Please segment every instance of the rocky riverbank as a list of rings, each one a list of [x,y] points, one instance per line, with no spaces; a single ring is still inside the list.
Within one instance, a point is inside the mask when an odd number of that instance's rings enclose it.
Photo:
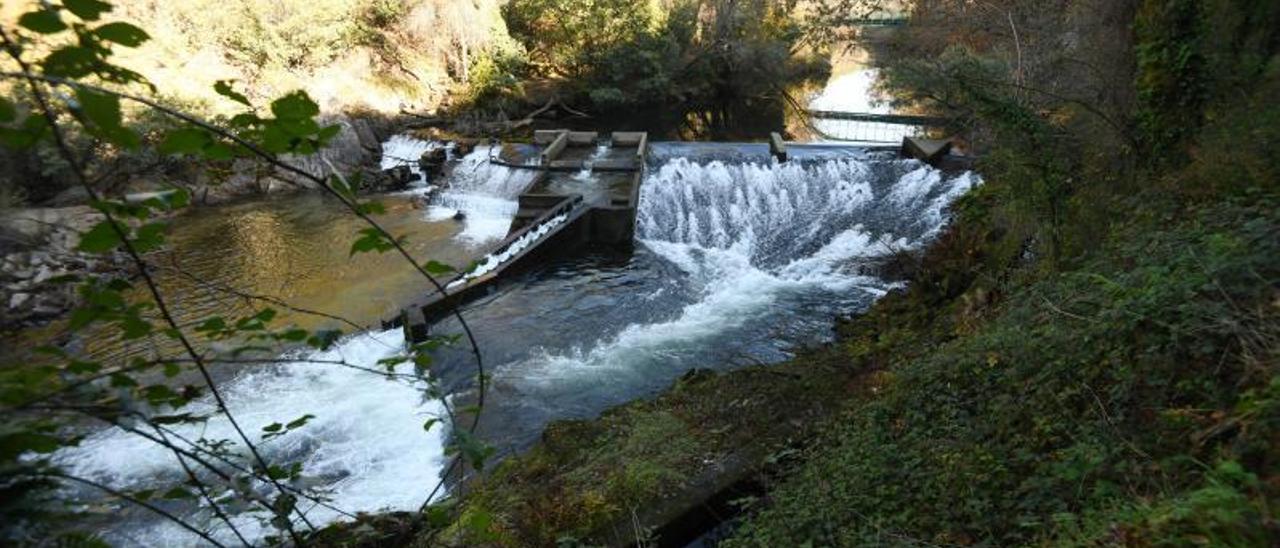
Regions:
[[[102,215],[87,205],[57,208],[34,208],[4,211],[0,225],[0,306],[0,331],[9,331],[42,324],[61,316],[78,303],[75,285],[64,281],[68,277],[90,273],[128,276],[129,268],[127,258],[122,255],[89,255],[76,250],[81,234],[103,219]]]

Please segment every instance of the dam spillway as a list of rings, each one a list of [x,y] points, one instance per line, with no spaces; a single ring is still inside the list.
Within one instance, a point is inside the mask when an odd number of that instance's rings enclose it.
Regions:
[[[534,150],[520,151],[507,146],[489,148],[486,163],[516,171],[533,172],[533,177],[518,179],[525,184],[516,197],[517,207],[506,235],[490,252],[474,262],[472,266],[445,282],[443,292],[436,292],[405,307],[399,316],[384,323],[384,328],[401,327],[409,341],[420,341],[429,336],[430,326],[467,303],[492,292],[503,277],[585,245],[601,245],[625,248],[633,243],[640,188],[644,176],[648,144],[647,134],[642,132],[614,132],[604,139],[596,132],[551,130],[534,132]]]
[[[659,168],[671,160],[688,161],[710,160],[759,165],[813,166],[875,153],[912,155],[912,139],[904,140],[903,147],[836,144],[785,144],[776,132],[768,143],[661,143],[662,151],[653,156],[646,132],[614,132],[603,138],[600,133],[563,130],[542,130],[535,132],[532,147],[490,146],[482,160],[487,166],[507,169],[501,174],[486,172],[486,176],[495,177],[502,194],[515,194],[515,210],[504,238],[468,268],[443,282],[444,291],[433,292],[403,308],[399,315],[383,322],[383,329],[402,328],[408,341],[419,342],[428,339],[432,326],[468,303],[494,293],[505,278],[536,267],[587,246],[604,246],[628,251],[635,244],[640,208],[641,187],[651,166]],[[479,177],[461,178],[470,185],[483,184]],[[916,158],[934,165],[937,158]],[[738,222],[750,225],[751,219],[739,218]],[[454,193],[456,184],[444,192]]]

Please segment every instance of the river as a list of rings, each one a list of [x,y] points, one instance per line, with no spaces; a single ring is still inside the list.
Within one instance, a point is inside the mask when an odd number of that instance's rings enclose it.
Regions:
[[[771,162],[765,145],[653,143],[641,195],[634,253],[594,249],[518,276],[464,310],[493,378],[478,432],[504,456],[530,446],[550,420],[592,417],[611,406],[654,395],[691,368],[724,369],[785,360],[796,348],[828,341],[835,317],[859,312],[897,284],[875,276],[875,261],[898,250],[920,249],[944,227],[948,204],[980,181],[972,174],[949,175],[893,154],[845,148],[796,147],[792,163]],[[378,360],[403,351],[400,331],[355,331],[326,353],[288,352],[285,363],[224,369],[220,374],[231,411],[252,431],[308,413],[316,417],[299,430],[261,444],[269,461],[301,463],[310,484],[328,492],[328,504],[302,504],[312,524],[341,520],[344,512],[417,509],[445,468],[446,426],[424,431],[423,422],[443,416],[445,402],[430,395],[423,380],[395,380],[314,361],[339,359],[376,369]],[[429,289],[402,260],[390,254],[347,256],[359,223],[320,195],[302,195],[241,203],[184,216],[173,232],[161,283],[177,294],[184,319],[262,307],[243,294],[270,295],[297,308],[337,315],[359,325],[374,325]],[[423,210],[414,206],[413,194],[424,190],[427,180],[409,193],[385,197],[389,211],[379,218],[396,233],[407,235],[412,255],[460,265],[481,255],[504,236],[530,172],[489,165],[487,148],[483,147],[460,159],[449,185]],[[100,430],[57,458],[76,473],[122,488],[165,487],[185,479],[171,453],[126,431]],[[127,545],[187,545],[196,539],[177,526],[125,505],[88,498],[107,540]],[[442,350],[430,372],[450,402],[461,406],[475,399],[474,360],[461,347]],[[241,533],[257,539],[274,532],[260,511],[236,507],[233,519]],[[173,502],[171,509],[227,540],[231,533],[200,505]],[[400,136],[385,144],[386,166],[438,145]],[[188,439],[233,439],[229,425],[217,417],[206,424],[174,429]],[[344,326],[344,322],[280,306],[281,321],[311,328]],[[844,95],[869,77],[861,74],[833,88]],[[139,351],[105,343],[99,353]],[[452,320],[437,326],[443,333],[458,330]],[[213,404],[203,400],[196,408],[211,413]],[[815,99],[835,101],[830,92]]]

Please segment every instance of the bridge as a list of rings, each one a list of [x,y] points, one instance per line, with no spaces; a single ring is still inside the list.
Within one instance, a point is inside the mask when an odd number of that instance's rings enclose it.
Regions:
[[[809,126],[823,138],[829,140],[868,143],[900,144],[904,138],[927,136],[945,131],[950,121],[945,118],[929,116],[817,110],[807,110]]]

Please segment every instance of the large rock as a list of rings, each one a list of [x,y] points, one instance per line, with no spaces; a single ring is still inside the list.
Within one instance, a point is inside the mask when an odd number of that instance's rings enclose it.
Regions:
[[[405,190],[415,177],[411,169],[407,166],[398,166],[387,170],[377,171],[365,171],[361,182],[359,190],[366,193],[381,193]]]
[[[440,179],[448,159],[448,151],[443,148],[435,148],[424,153],[420,158],[418,163],[421,170],[426,177],[428,181],[436,181]]]

